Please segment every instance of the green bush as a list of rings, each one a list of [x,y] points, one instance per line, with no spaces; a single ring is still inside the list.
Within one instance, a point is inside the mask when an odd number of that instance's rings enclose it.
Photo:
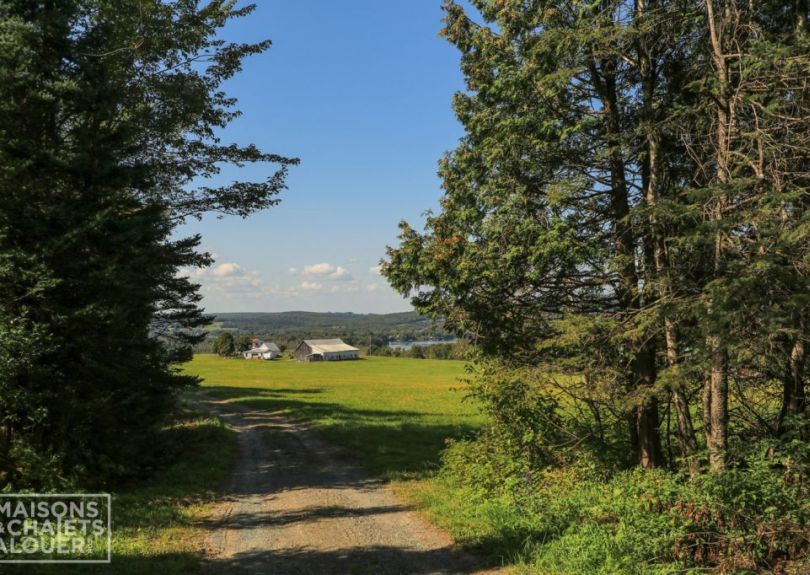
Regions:
[[[443,513],[457,518],[447,526],[465,543],[479,546],[503,561],[517,562],[526,573],[653,574],[713,571],[724,573],[752,572],[801,573],[810,568],[806,561],[810,536],[810,507],[806,475],[794,452],[777,457],[761,445],[755,445],[740,466],[720,476],[704,475],[695,480],[666,470],[628,470],[613,472],[596,460],[584,457],[563,466],[534,470],[493,448],[490,437],[477,440],[452,443],[446,452],[440,479],[448,499]]]
[[[618,451],[621,421],[617,416],[610,428],[603,417],[600,436],[597,427],[554,396],[543,378],[527,370],[510,369],[495,363],[480,363],[470,374],[470,393],[487,415],[487,426],[476,438],[448,443],[438,481],[442,495],[426,502],[436,516],[460,539],[505,562],[518,562],[528,573],[651,574],[714,571],[725,573],[751,572],[810,573],[810,446],[803,440],[735,441],[733,462],[723,475],[701,474],[691,480],[685,471],[627,469]]]

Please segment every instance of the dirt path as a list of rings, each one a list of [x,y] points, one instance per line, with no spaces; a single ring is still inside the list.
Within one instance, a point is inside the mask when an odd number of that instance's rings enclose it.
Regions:
[[[494,573],[477,569],[473,558],[454,547],[448,535],[432,526],[412,511],[383,484],[370,478],[363,470],[343,460],[335,448],[320,440],[313,432],[278,415],[209,399],[200,399],[211,409],[217,412],[239,433],[239,458],[227,492],[207,523],[211,531],[205,572],[213,574],[270,573],[274,575],[299,574],[404,574],[408,575]]]

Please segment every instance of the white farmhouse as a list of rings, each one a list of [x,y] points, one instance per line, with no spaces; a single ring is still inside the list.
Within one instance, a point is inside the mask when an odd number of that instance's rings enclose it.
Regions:
[[[261,359],[270,360],[275,359],[281,356],[281,351],[275,343],[267,343],[254,339],[252,342],[252,347],[244,352],[243,353],[244,359]]]
[[[296,349],[294,353],[295,358],[301,361],[330,361],[351,360],[359,358],[359,349],[345,343],[340,339],[319,339],[315,340],[304,340]]]

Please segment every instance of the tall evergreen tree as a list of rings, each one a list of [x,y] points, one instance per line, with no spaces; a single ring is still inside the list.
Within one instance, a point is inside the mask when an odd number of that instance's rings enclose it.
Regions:
[[[459,148],[444,160],[441,170],[446,192],[440,215],[429,218],[424,237],[405,225],[402,248],[390,252],[391,262],[384,268],[394,286],[406,293],[423,285],[434,288],[415,297],[417,308],[446,317],[456,329],[474,331],[485,349],[496,354],[520,353],[526,361],[542,363],[565,356],[568,370],[585,374],[589,384],[575,393],[592,405],[602,404],[630,426],[627,439],[638,462],[647,467],[661,466],[656,355],[658,341],[650,329],[653,273],[638,256],[646,248],[637,213],[644,201],[641,145],[646,136],[633,127],[650,113],[639,100],[639,50],[645,58],[643,74],[654,75],[649,66],[663,67],[669,54],[652,55],[640,47],[657,32],[646,20],[637,26],[617,26],[617,20],[634,17],[631,5],[620,2],[603,2],[584,7],[568,3],[477,2],[476,6],[491,26],[475,25],[457,4],[447,3],[447,37],[462,50],[462,67],[468,79],[468,92],[456,96],[456,112],[468,131]],[[647,77],[650,98],[660,96],[655,81]],[[655,14],[672,9],[665,2]],[[595,345],[606,353],[592,354]]]
[[[172,407],[176,391],[194,381],[172,369],[198,337],[194,329],[208,320],[199,307],[198,286],[178,274],[181,267],[208,265],[211,257],[197,251],[199,237],[175,239],[172,233],[183,219],[213,212],[243,216],[276,203],[290,160],[252,147],[221,143],[216,133],[238,115],[233,101],[221,89],[222,82],[239,71],[243,58],[266,50],[270,43],[242,44],[225,42],[216,35],[228,20],[248,15],[254,7],[239,8],[230,0],[162,2],[158,0],[37,2],[9,0],[0,4],[0,341],[5,342],[0,358],[0,484],[41,487],[66,479],[97,483],[130,469],[143,454],[151,434]],[[264,181],[208,186],[198,182],[216,175],[223,164],[272,161],[282,166]]]
[[[411,295],[418,310],[442,317],[456,330],[474,334],[482,350],[506,367],[527,366],[548,374],[570,373],[567,379],[545,376],[549,396],[561,393],[584,409],[566,423],[583,445],[594,440],[624,453],[629,446],[636,462],[648,468],[664,464],[660,415],[673,413],[680,452],[692,474],[698,473],[702,438],[708,449],[711,469],[720,473],[728,462],[731,393],[760,434],[787,435],[801,427],[805,411],[807,195],[807,65],[807,2],[750,3],[733,0],[610,0],[594,2],[483,0],[472,3],[481,17],[470,18],[459,4],[448,1],[445,34],[459,49],[468,89],[456,95],[455,110],[467,133],[439,165],[444,188],[440,214],[429,214],[422,234],[403,222],[400,246],[391,250],[384,271],[394,288]],[[773,397],[773,381],[780,381],[781,406],[772,401],[752,402],[750,397]],[[605,436],[606,422],[629,424],[625,434]],[[692,420],[702,401],[702,430]]]

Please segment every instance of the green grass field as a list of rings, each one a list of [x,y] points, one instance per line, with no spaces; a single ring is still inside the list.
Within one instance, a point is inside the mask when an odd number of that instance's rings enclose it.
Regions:
[[[203,390],[209,394],[262,409],[280,411],[292,418],[311,424],[331,441],[346,448],[348,453],[358,458],[369,470],[386,479],[413,479],[428,476],[437,465],[447,438],[463,436],[481,426],[483,418],[471,401],[465,401],[464,362],[371,357],[347,362],[303,363],[289,360],[265,361],[248,361],[237,359],[225,359],[212,355],[198,355],[183,369],[203,378]]]

